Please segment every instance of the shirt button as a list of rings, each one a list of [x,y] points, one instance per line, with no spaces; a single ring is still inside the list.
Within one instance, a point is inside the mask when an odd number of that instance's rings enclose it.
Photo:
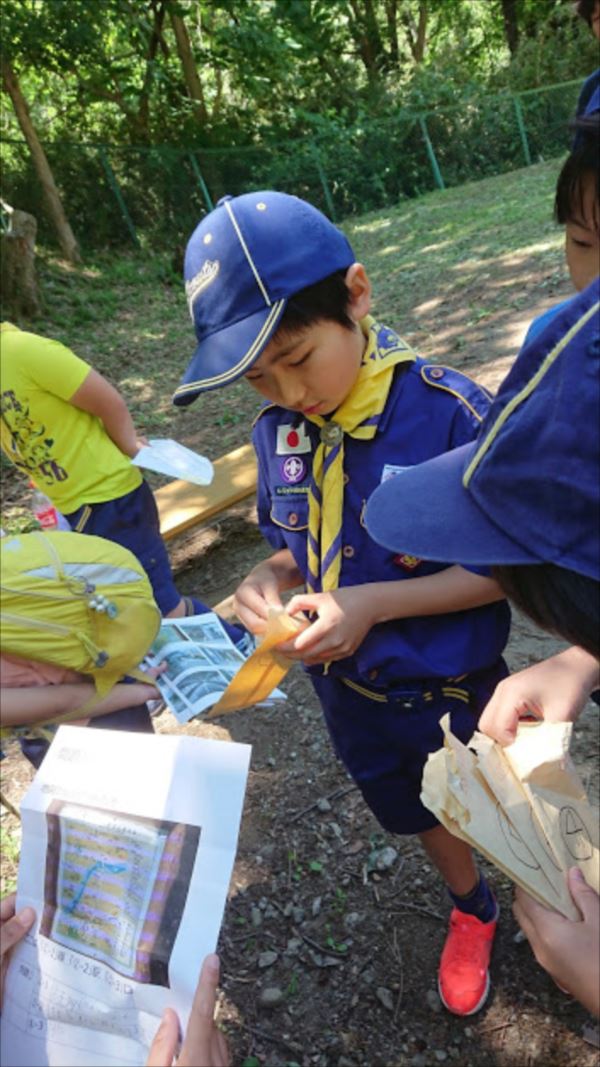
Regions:
[[[349,475],[346,473],[344,473],[343,476],[343,483],[345,487],[349,482]]]
[[[441,379],[444,375],[445,372],[443,368],[439,367],[433,367],[430,372],[431,378],[436,379]]]
[[[355,553],[355,548],[351,545],[345,545],[342,550],[342,553],[345,558],[350,558],[354,557]]]
[[[368,676],[369,680],[374,681],[375,681],[378,676],[378,669],[373,669],[368,672]]]
[[[288,519],[289,525],[293,526],[297,525],[298,521],[298,517],[297,513],[293,512],[288,515]]]

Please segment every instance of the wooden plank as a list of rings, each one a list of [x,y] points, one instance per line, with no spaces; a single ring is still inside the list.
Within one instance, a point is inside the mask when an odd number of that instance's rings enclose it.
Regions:
[[[165,541],[192,527],[206,522],[224,510],[255,492],[257,481],[257,468],[253,445],[247,444],[215,460],[214,465],[214,479],[210,486],[201,487],[182,480],[176,480],[154,492],[160,518],[161,533]]]

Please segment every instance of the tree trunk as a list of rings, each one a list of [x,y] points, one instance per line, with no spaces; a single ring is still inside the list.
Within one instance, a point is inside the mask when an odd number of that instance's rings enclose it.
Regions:
[[[2,59],[2,74],[4,86],[9,94],[21,129],[30,149],[35,168],[42,186],[45,200],[50,216],[54,225],[60,246],[66,258],[73,263],[82,262],[78,245],[66,216],[54,178],[46,156],[30,117],[27,103],[21,92],[18,80],[9,62]]]
[[[364,9],[360,8],[359,0],[350,0],[350,5],[353,15],[353,20],[349,20],[349,26],[350,32],[356,44],[370,84],[374,85],[377,81],[379,76],[379,67],[385,65],[385,57],[371,0],[363,0]]]
[[[40,312],[41,304],[35,272],[35,239],[37,227],[36,219],[28,213],[13,209],[3,204],[10,217],[10,229],[1,237],[1,289],[3,317],[18,320],[22,317],[30,317]]]
[[[421,0],[419,7],[419,12],[418,25],[415,27],[412,15],[408,9],[405,9],[402,16],[402,20],[405,28],[408,42],[413,59],[416,65],[422,62],[424,56],[426,43],[426,34],[428,14],[427,0]]]
[[[427,4],[426,0],[421,0],[419,11],[419,18],[417,32],[415,56],[414,57],[417,64],[422,62],[424,56],[426,43],[426,33],[428,13]]]
[[[399,64],[398,32],[397,19],[397,6],[398,0],[385,0],[385,7],[388,35],[388,41],[390,65],[393,69],[397,69]]]
[[[518,47],[519,37],[518,15],[517,8],[517,0],[501,0],[501,4],[504,26],[505,36],[512,57],[516,52]]]
[[[205,123],[208,117],[202,86],[197,70],[191,47],[189,36],[183,18],[171,12],[170,17],[176,40],[178,52],[188,93],[196,105],[197,116],[200,122]]]
[[[152,77],[152,69],[159,46],[163,51],[163,55],[168,53],[162,34],[166,0],[151,0],[150,9],[152,13],[153,23],[146,59],[146,70],[140,96],[137,119],[145,141],[149,141],[150,126],[149,99]]]

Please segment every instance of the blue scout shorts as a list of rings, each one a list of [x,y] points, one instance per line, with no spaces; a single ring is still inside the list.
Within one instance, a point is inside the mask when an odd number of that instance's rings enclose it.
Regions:
[[[147,574],[152,586],[155,600],[163,616],[172,611],[180,601],[181,596],[175,585],[167,552],[160,533],[159,517],[153,493],[145,481],[140,486],[124,496],[106,502],[84,505],[74,512],[65,516],[68,520],[73,531],[103,537],[119,544],[128,549],[137,557]]]
[[[428,755],[442,746],[444,737],[438,721],[449,712],[452,732],[464,743],[468,742],[486,705],[498,683],[509,673],[502,659],[491,667],[462,677],[458,680],[434,679],[412,681],[392,690],[378,690],[371,686],[363,686],[353,680],[332,676],[310,676],[321,702],[326,722],[337,754],[360,789],[366,802],[386,831],[402,834],[420,833],[439,825],[438,820],[420,801],[422,771]]]

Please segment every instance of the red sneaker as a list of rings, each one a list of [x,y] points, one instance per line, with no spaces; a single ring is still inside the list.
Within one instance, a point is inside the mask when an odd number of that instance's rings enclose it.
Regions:
[[[478,1011],[486,1001],[490,985],[488,967],[498,919],[484,923],[474,916],[454,908],[451,913],[449,931],[441,957],[438,978],[438,991],[443,1004],[451,1012],[458,1015],[470,1015]]]

